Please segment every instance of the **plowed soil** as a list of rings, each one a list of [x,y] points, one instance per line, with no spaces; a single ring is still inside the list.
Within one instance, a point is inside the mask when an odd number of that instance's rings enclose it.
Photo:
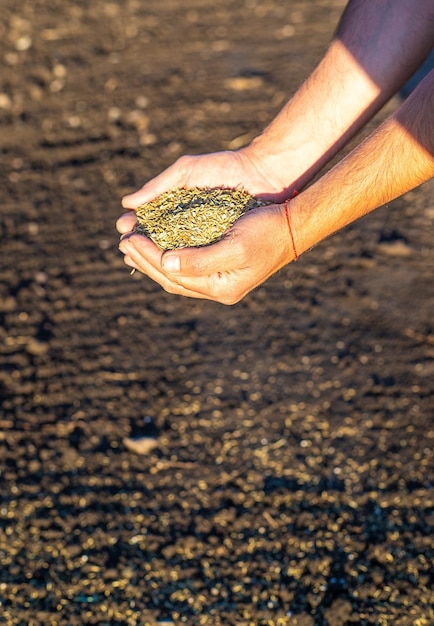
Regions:
[[[1,192],[0,391],[0,623],[11,625],[170,624],[330,626],[370,624],[428,626],[434,623],[433,559],[434,309],[433,184],[426,184],[318,246],[233,307],[170,296],[138,272],[131,277],[118,251],[114,223],[121,210],[119,199],[182,155],[238,147],[259,132],[312,69],[330,40],[344,1],[208,0],[94,0],[2,0],[0,23],[0,188]],[[148,450],[131,450],[145,436],[152,439]],[[399,103],[394,99],[374,123]]]

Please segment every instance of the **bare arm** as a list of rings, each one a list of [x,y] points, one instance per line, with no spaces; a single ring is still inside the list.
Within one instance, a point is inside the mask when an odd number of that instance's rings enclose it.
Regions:
[[[362,216],[431,178],[434,174],[434,71],[432,71],[416,90],[384,124],[329,172],[291,203],[291,221],[295,236],[297,250],[302,253],[326,237]]]
[[[300,190],[398,90],[428,54],[434,45],[434,1],[422,0],[416,4],[411,0],[352,0],[347,6],[328,51],[316,69],[265,131],[245,151],[261,169],[273,173],[277,187],[284,188],[286,196],[290,196],[294,188]]]
[[[328,236],[378,207],[434,176],[434,70],[394,114],[358,147],[320,179],[289,203],[289,216],[297,253],[301,254]],[[171,293],[215,300],[225,304],[233,304],[294,258],[294,253],[286,222],[285,209],[280,204],[252,211],[236,222],[228,236],[213,246],[197,249],[186,249],[162,253],[148,240],[137,235],[121,242],[121,250],[125,253],[128,264],[142,270]]]
[[[197,156],[185,156],[133,194],[126,196],[123,200],[124,207],[133,209],[169,189],[179,187],[242,187],[254,195],[277,201],[290,197],[294,189],[301,190],[314,176],[382,106],[403,84],[423,60],[434,45],[434,2],[430,0],[418,0],[416,10],[414,0],[350,0],[340,22],[334,39],[320,64],[264,132],[247,147],[235,152],[228,151]],[[121,219],[118,226],[122,233],[131,230],[135,222],[133,214]]]
[[[434,1],[418,0],[416,11],[414,0],[351,0],[343,16],[335,38],[320,65],[268,128],[248,147],[237,152],[226,152],[195,157],[184,157],[137,192],[124,198],[124,207],[134,208],[169,188],[187,186],[242,186],[253,194],[280,201],[308,183],[316,173],[382,105],[405,81],[428,53],[434,42]],[[337,230],[432,176],[433,80],[432,74],[387,123],[322,179],[298,196],[291,204],[291,220],[299,254]],[[126,263],[148,275],[170,292],[200,298],[207,298],[230,304],[236,302],[293,258],[283,207],[275,205],[269,208],[252,212],[240,220],[231,232],[231,237],[207,248],[182,250],[163,254],[151,241],[137,234],[126,238],[120,244]],[[118,220],[118,230],[126,235],[134,227],[134,212]]]

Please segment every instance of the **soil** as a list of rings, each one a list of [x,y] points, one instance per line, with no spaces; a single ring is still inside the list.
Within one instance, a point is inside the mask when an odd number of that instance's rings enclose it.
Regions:
[[[0,622],[10,625],[173,624],[330,626],[380,624],[427,626],[434,623],[433,559],[434,267],[432,182],[422,186],[319,245],[233,307],[171,296],[137,272],[131,277],[117,249],[116,223],[122,194],[135,189],[182,154],[240,147],[264,127],[314,66],[333,34],[344,0],[290,0],[157,1],[3,0],[0,22],[1,226],[0,430]],[[398,104],[395,99],[373,123]]]

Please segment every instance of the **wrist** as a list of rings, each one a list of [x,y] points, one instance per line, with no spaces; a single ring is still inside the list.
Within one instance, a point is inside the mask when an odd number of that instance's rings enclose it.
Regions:
[[[264,131],[261,135],[257,136],[249,145],[242,149],[243,156],[255,169],[268,186],[272,187],[275,192],[273,200],[280,203],[293,196],[294,192],[300,189],[311,180],[308,173],[312,160],[308,158],[301,146],[297,149],[292,149],[290,136],[285,137],[285,146],[282,142],[282,137],[275,137],[273,132]]]
[[[273,207],[277,212],[279,218],[276,223],[277,229],[275,232],[274,240],[276,245],[282,250],[281,263],[282,267],[287,264],[297,260],[300,255],[298,236],[296,226],[293,221],[293,200],[289,201],[289,200]]]
[[[295,242],[295,238],[291,222],[291,218],[289,206],[289,200],[286,200],[284,203],[285,214],[286,222],[288,229],[289,236],[293,254],[293,259],[295,262],[298,258],[298,254]]]

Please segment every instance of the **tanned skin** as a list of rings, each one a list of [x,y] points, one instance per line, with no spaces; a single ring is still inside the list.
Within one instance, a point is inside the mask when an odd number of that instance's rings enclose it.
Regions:
[[[123,207],[132,209],[174,187],[240,187],[255,195],[276,203],[266,208],[253,211],[241,218],[224,239],[210,247],[163,252],[145,237],[132,233],[136,216],[131,210],[118,220],[117,227],[122,236],[120,245],[126,264],[146,274],[169,292],[192,297],[210,299],[232,305],[294,258],[294,252],[288,230],[288,216],[298,255],[343,227],[434,176],[433,146],[434,142],[434,71],[429,75],[395,113],[358,147],[314,184],[309,185],[314,177],[406,81],[434,46],[434,3],[430,0],[418,0],[416,12],[413,0],[351,0],[346,7],[333,40],[319,65],[268,127],[244,149],[182,158],[136,192],[123,198]],[[291,201],[287,216],[281,202],[291,197],[295,189],[304,191]]]

